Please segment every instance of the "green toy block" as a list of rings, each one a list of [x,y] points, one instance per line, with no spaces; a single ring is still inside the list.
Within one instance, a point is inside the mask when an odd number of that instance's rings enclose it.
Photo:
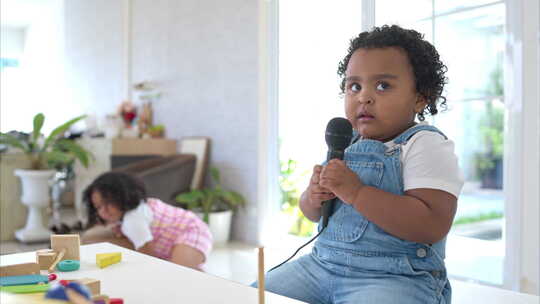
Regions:
[[[4,286],[0,287],[0,291],[4,292],[15,293],[34,293],[47,292],[49,288],[49,284],[35,284],[33,285],[22,285]]]

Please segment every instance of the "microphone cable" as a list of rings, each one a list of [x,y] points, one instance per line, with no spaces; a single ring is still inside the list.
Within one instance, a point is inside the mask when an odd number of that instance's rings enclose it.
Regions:
[[[269,272],[270,272],[277,268],[281,266],[290,260],[302,249],[313,241],[318,237],[319,237],[326,227],[323,227],[313,238],[306,243],[304,244],[295,251],[294,254],[284,261],[276,266],[275,266],[268,271]]]

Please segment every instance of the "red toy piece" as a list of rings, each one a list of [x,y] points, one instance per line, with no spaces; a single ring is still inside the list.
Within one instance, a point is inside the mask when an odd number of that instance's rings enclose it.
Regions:
[[[123,304],[123,299],[119,298],[110,298],[109,300],[109,304]]]
[[[52,273],[48,275],[48,279],[49,281],[53,281],[57,279],[57,275],[53,273]]]
[[[59,283],[63,286],[67,286],[69,283],[69,281],[67,280],[60,280]]]

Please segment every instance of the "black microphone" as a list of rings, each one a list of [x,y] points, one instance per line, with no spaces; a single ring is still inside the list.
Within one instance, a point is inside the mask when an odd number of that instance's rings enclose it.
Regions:
[[[336,158],[342,160],[344,156],[344,151],[350,144],[352,137],[352,125],[346,118],[337,117],[330,120],[327,126],[325,134],[325,139],[328,147],[327,160],[336,159]],[[335,198],[323,202],[321,211],[322,223],[322,230],[327,226],[329,219],[333,212]]]

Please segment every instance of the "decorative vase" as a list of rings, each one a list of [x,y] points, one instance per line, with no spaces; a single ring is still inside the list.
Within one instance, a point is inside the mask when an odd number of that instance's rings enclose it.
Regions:
[[[15,232],[15,237],[22,242],[30,242],[45,241],[50,239],[51,232],[43,225],[42,214],[41,209],[48,206],[50,199],[49,182],[56,171],[54,170],[30,170],[18,169],[14,171],[15,175],[20,177],[22,186],[21,202],[28,207],[28,214],[25,227]]]
[[[209,213],[209,229],[213,237],[213,246],[220,246],[224,245],[229,241],[230,237],[231,222],[233,211],[231,210],[225,210],[227,211],[213,212]],[[202,219],[204,214],[198,213],[196,214]]]

